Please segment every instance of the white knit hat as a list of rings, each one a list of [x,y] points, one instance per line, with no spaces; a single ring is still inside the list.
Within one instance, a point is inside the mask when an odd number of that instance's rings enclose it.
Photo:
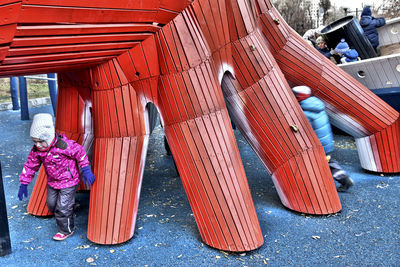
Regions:
[[[41,140],[44,140],[49,145],[51,144],[55,136],[55,129],[53,124],[52,115],[47,113],[39,113],[34,116],[30,131],[30,136],[33,138],[37,138]]]
[[[307,86],[296,86],[292,88],[292,89],[295,94],[300,94],[298,93],[303,94],[310,95],[311,93],[311,89]]]

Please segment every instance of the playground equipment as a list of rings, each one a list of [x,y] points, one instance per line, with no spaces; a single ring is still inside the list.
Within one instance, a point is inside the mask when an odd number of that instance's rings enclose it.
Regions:
[[[47,78],[40,76],[30,76],[10,77],[10,89],[12,101],[13,110],[19,110],[21,106],[21,120],[29,120],[28,98],[27,89],[27,84],[26,79],[33,79],[46,80],[48,81],[49,93],[54,114],[56,113],[57,89],[57,79],[55,73],[48,73]],[[19,92],[21,105],[19,105],[18,102],[18,90]]]
[[[364,138],[365,145],[370,146],[377,171],[400,171],[398,113],[363,86],[322,56],[289,27],[268,0],[122,1],[68,1],[67,7],[62,1],[24,0],[1,5],[3,19],[0,76],[50,72],[57,72],[59,89],[56,119],[56,129],[77,140],[88,148],[93,145],[93,168],[97,179],[91,189],[88,229],[88,238],[94,242],[104,244],[115,244],[125,242],[133,236],[149,134],[148,103],[156,106],[201,236],[205,243],[219,249],[233,251],[246,251],[262,246],[263,239],[228,114],[228,108],[233,120],[271,174],[282,203],[292,210],[312,214],[327,214],[339,211],[341,206],[323,149],[291,91],[289,85],[309,85],[325,103],[338,124],[352,129],[357,138]],[[28,208],[29,212],[36,215],[48,215],[45,203],[45,177],[42,171],[36,182]]]
[[[8,222],[7,209],[4,191],[2,172],[1,163],[0,161],[0,216],[0,256],[4,256],[10,254],[11,252],[11,243],[9,229]]]

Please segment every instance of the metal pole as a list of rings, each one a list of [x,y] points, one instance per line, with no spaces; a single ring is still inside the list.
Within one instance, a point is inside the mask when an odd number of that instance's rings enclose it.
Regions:
[[[48,75],[47,73],[48,80],[49,92],[52,105],[54,114],[56,114],[56,110],[57,94],[57,85],[56,74],[54,73],[49,73]]]
[[[10,90],[12,102],[13,108],[13,110],[18,110],[20,109],[18,101],[18,84],[17,77],[10,77]]]
[[[8,219],[6,205],[4,190],[3,183],[1,165],[1,161],[0,164],[0,256],[4,256],[10,254],[11,252],[11,244],[9,230]]]
[[[21,115],[21,120],[29,120],[28,98],[27,95],[27,87],[26,80],[24,76],[20,76],[18,77],[19,81],[19,89],[20,97]]]

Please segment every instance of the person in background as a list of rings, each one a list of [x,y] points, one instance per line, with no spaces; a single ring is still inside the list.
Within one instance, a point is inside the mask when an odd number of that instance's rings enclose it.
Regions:
[[[319,36],[321,31],[324,27],[325,26],[321,26],[315,29],[310,29],[305,32],[302,37],[304,37],[302,38],[308,42],[306,43],[308,43],[314,47],[316,46],[316,40],[318,36]]]
[[[292,90],[296,97],[305,115],[310,123],[322,145],[333,177],[340,185],[337,189],[338,192],[346,192],[354,183],[352,179],[348,175],[334,159],[332,159],[330,154],[334,149],[333,135],[328,115],[325,110],[325,104],[318,98],[311,95],[311,89],[307,86],[296,86],[292,88]]]
[[[316,40],[317,45],[316,49],[322,54],[336,64],[340,61],[340,56],[336,55],[334,50],[332,50],[328,48],[326,43],[322,36],[319,36]]]
[[[65,135],[61,135],[56,132],[53,124],[52,115],[45,113],[39,113],[34,116],[30,131],[30,135],[34,144],[29,154],[26,162],[20,176],[20,187],[18,193],[18,199],[23,200],[24,196],[28,198],[28,185],[32,180],[42,164],[47,176],[47,194],[46,203],[50,211],[54,213],[59,232],[52,236],[54,240],[60,241],[65,239],[73,234],[74,224],[74,215],[75,193],[77,186],[80,182],[80,175],[78,166],[81,168],[84,182],[90,186],[96,179],[90,168],[90,164],[84,148],[79,144],[72,140],[67,139]]]
[[[336,47],[334,51],[335,51],[336,55],[337,53],[340,57],[340,63],[345,63],[354,62],[360,60],[358,52],[354,49],[350,49],[350,48],[345,39],[341,39],[341,40]]]
[[[386,24],[386,22],[385,18],[376,18],[372,17],[372,13],[370,8],[369,6],[365,6],[361,14],[360,24],[364,32],[364,34],[368,39],[375,50],[376,52],[379,45],[379,39],[378,32],[376,28],[380,27]]]

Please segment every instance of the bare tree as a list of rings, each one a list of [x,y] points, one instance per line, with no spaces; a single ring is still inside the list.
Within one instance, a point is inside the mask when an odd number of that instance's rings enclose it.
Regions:
[[[297,32],[302,35],[309,29],[315,28],[312,21],[310,9],[310,2],[302,0],[276,0],[272,2],[274,5],[288,24]]]
[[[395,18],[400,17],[400,0],[383,0],[381,5],[375,6],[374,5],[372,9],[374,14],[379,14],[379,15],[384,17],[387,19]]]
[[[326,23],[330,14],[331,4],[330,0],[320,0],[319,5],[319,6],[322,10],[323,11],[322,15],[323,25],[326,25]]]

